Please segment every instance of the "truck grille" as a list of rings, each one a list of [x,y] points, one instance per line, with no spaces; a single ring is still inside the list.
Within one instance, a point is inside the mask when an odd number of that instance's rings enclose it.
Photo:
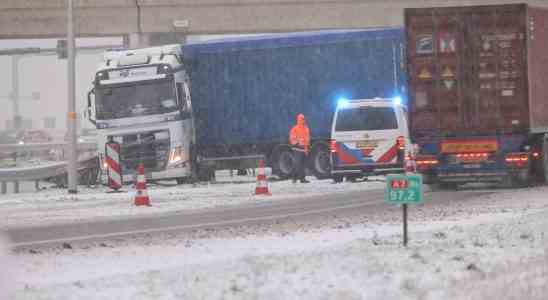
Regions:
[[[165,130],[160,131],[155,131],[117,136],[113,138],[121,143],[121,150],[120,157],[122,168],[122,174],[135,174],[140,163],[144,163],[145,171],[147,172],[164,170],[166,166],[170,148],[169,131]]]

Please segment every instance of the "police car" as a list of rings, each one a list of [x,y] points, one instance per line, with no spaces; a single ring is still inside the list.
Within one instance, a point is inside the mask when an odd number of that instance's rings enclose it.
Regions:
[[[333,120],[331,135],[331,153],[332,175],[335,182],[342,182],[345,177],[350,182],[369,175],[376,175],[392,173],[400,173],[404,171],[405,156],[410,145],[406,106],[402,105],[400,98],[390,99],[378,99],[347,100],[343,99],[339,101]]]

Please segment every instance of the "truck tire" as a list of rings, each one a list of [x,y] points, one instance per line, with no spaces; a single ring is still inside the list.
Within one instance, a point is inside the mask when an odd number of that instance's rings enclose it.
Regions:
[[[192,177],[180,177],[176,178],[176,183],[179,185],[185,184],[189,184],[193,183]]]
[[[83,185],[92,186],[96,184],[98,179],[99,173],[99,168],[97,167],[92,167],[94,168],[89,168],[84,170],[78,171],[78,184]]]
[[[315,177],[319,179],[326,179],[331,177],[331,164],[329,147],[324,144],[319,144],[312,149],[308,162],[309,169],[310,169]]]
[[[351,182],[353,183],[358,182],[356,181],[364,176],[360,175],[348,175],[346,176],[346,180],[347,182]]]
[[[215,181],[214,180],[214,171],[211,169],[207,167],[203,166],[199,166],[197,172],[197,180],[201,182]]]
[[[423,179],[423,184],[426,184],[431,185],[436,184],[437,181],[435,176],[431,174],[424,174],[422,175]]]
[[[453,182],[439,182],[437,185],[437,189],[440,190],[458,190],[458,184]]]
[[[530,174],[528,169],[524,169],[526,170],[521,170],[518,172],[513,172],[505,176],[502,182],[503,187],[508,188],[525,188],[529,186],[530,184]]]
[[[277,149],[272,157],[272,172],[276,175],[281,179],[287,179],[291,177],[294,173],[295,164],[292,151],[288,146],[283,148]]]

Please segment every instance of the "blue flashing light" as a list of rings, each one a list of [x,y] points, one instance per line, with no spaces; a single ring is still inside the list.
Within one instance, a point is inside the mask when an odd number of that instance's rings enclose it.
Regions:
[[[341,98],[338,98],[337,102],[337,106],[340,107],[345,107],[349,105],[349,101],[348,99],[344,97],[339,97]]]
[[[393,98],[393,101],[395,105],[402,105],[402,98],[399,96],[397,96]]]

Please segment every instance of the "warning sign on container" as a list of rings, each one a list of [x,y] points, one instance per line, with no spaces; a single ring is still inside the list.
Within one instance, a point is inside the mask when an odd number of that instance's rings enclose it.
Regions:
[[[450,67],[446,66],[443,70],[442,75],[442,77],[447,78],[451,78],[455,76],[454,72],[452,71]]]
[[[486,51],[490,51],[492,47],[490,42],[488,41],[484,41],[482,47],[483,45],[483,50]]]
[[[425,34],[423,35],[419,35],[417,36],[416,45],[416,50],[417,54],[432,54],[434,49],[433,46],[433,41],[432,34]]]
[[[453,34],[447,33],[442,33],[441,32],[439,42],[440,40],[440,52],[443,53],[451,53],[456,51],[456,43]]]
[[[510,97],[514,96],[514,91],[512,90],[502,90],[502,92],[501,93],[503,97]]]
[[[419,78],[424,80],[431,79],[432,77],[432,75],[430,71],[426,68],[422,68],[419,74]]]
[[[451,90],[452,89],[454,85],[454,81],[452,80],[444,80],[444,84],[447,90]]]

